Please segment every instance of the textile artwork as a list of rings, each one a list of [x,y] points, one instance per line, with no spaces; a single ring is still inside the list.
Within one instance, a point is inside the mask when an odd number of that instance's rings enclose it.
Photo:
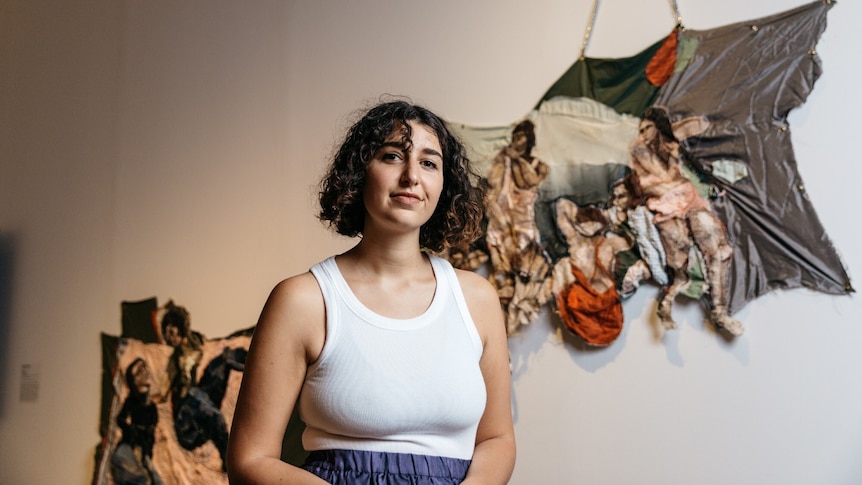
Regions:
[[[509,334],[535,319],[542,305],[551,304],[566,326],[592,346],[612,343],[623,321],[622,311],[597,312],[583,306],[586,296],[625,299],[645,280],[661,286],[657,316],[664,329],[675,328],[671,307],[678,294],[702,301],[714,326],[736,336],[744,327],[731,316],[750,301],[774,289],[803,287],[835,295],[854,292],[843,264],[820,223],[798,172],[790,137],[788,113],[805,102],[822,70],[815,48],[834,2],[819,0],[781,13],[707,30],[677,29],[630,59],[579,59],[555,82],[523,120],[501,127],[474,127],[452,122],[488,184],[485,237],[472,247],[450,249],[448,257],[456,266],[476,270],[485,260],[490,262],[490,280],[498,290]],[[584,332],[583,326],[614,331]],[[602,308],[617,308],[607,300]]]
[[[208,339],[194,329],[185,327],[189,339],[181,344],[163,337],[159,323],[166,307],[158,307],[155,297],[147,300],[122,303],[122,336],[102,335],[103,361],[103,388],[100,433],[102,438],[95,455],[94,484],[228,484],[224,461],[229,432],[253,328],[242,329],[224,338]],[[301,423],[295,416],[287,430],[282,459],[295,464],[302,463],[306,455],[300,445]]]

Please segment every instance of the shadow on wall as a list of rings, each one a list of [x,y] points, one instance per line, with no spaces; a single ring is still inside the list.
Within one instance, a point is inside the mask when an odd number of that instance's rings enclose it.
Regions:
[[[9,389],[5,380],[9,374],[8,370],[11,365],[8,361],[10,350],[9,333],[10,335],[13,267],[15,243],[13,237],[9,234],[0,233],[0,419],[5,415],[2,403],[6,402],[4,393]]]

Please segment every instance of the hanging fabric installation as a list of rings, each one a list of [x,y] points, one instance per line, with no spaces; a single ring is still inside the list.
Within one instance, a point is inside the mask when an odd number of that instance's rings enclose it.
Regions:
[[[821,0],[779,14],[706,30],[684,29],[675,1],[676,28],[667,36],[630,58],[594,59],[585,56],[599,4],[596,0],[579,59],[543,94],[535,108],[518,121],[506,126],[481,128],[452,123],[471,150],[471,156],[491,189],[486,203],[487,233],[466,258],[462,250],[452,260],[469,269],[490,258],[491,280],[500,295],[510,335],[536,318],[541,306],[550,303],[568,328],[592,345],[611,344],[623,323],[619,300],[630,296],[643,281],[652,281],[662,288],[657,314],[664,328],[674,328],[671,305],[678,293],[703,302],[714,325],[734,336],[743,333],[743,324],[730,317],[750,301],[774,289],[803,287],[835,295],[854,292],[844,266],[820,223],[798,171],[790,137],[788,113],[805,102],[822,70],[815,47],[826,26],[826,15],[835,3]],[[608,309],[586,315],[595,304]]]

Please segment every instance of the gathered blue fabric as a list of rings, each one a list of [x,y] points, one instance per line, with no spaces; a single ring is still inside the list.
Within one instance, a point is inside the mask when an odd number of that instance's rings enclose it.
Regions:
[[[335,485],[448,485],[459,484],[464,480],[471,461],[462,459],[414,454],[348,450],[323,450],[311,452],[302,468]]]

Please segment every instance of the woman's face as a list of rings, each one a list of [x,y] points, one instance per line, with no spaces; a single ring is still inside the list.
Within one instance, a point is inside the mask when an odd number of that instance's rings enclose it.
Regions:
[[[439,201],[444,182],[442,149],[436,134],[425,125],[410,121],[412,144],[407,146],[403,145],[401,131],[398,127],[388,136],[383,145],[369,162],[363,193],[363,197],[366,213],[364,235],[377,228],[400,231],[409,230],[417,230],[431,218]]]

